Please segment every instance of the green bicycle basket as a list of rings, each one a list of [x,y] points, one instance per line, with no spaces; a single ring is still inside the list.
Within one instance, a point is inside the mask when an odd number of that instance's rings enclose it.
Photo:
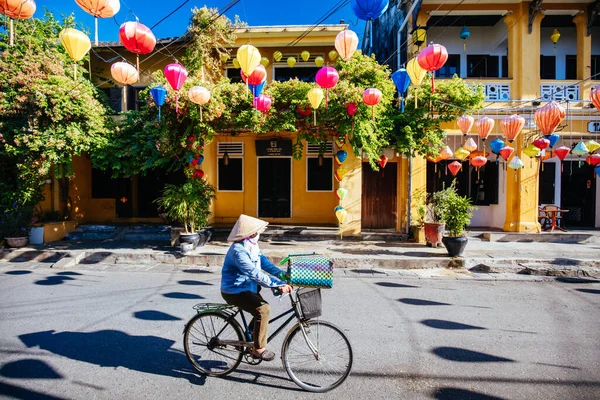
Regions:
[[[328,257],[312,254],[310,255],[292,255],[288,257],[288,268],[289,284],[296,286],[318,288],[332,288],[333,284],[333,263]]]

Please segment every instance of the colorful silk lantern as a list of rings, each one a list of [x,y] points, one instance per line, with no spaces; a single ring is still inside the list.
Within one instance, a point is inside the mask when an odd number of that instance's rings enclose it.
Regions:
[[[571,153],[579,157],[583,156],[589,153],[589,149],[587,147],[584,142],[579,142],[571,151]]]
[[[550,144],[550,141],[547,139],[543,137],[541,138],[539,138],[532,142],[532,144],[538,148],[538,149],[543,150],[547,148]]]
[[[347,153],[345,150],[340,150],[336,153],[335,158],[335,160],[338,165],[341,165],[346,159],[348,154]]]
[[[139,76],[136,68],[132,65],[126,62],[115,62],[111,67],[111,75],[114,80],[124,85],[130,85],[138,81]]]
[[[439,156],[441,160],[447,160],[453,157],[453,153],[450,147],[448,146],[446,146],[440,150]]]
[[[270,62],[268,58],[266,57],[261,57],[261,59],[260,64],[264,66],[265,68],[269,66]]]
[[[347,189],[343,188],[338,188],[336,191],[336,197],[341,201],[343,201],[346,196],[348,192]]]
[[[367,88],[363,93],[363,102],[368,105],[372,107],[372,118],[374,121],[374,107],[381,101],[382,95],[381,91],[379,89],[375,88]]]
[[[225,53],[221,54],[220,53],[219,59],[220,57],[220,61],[224,64],[226,64],[230,57],[229,54]]]
[[[334,141],[337,148],[340,149],[345,145],[345,137],[340,136],[336,136]]]
[[[310,115],[312,111],[309,106],[304,107],[298,106],[297,105],[296,110],[301,116],[302,116],[306,117]]]
[[[335,50],[331,50],[328,54],[330,61],[335,61],[337,59],[338,55],[337,51]]]
[[[556,56],[556,44],[560,38],[561,35],[559,31],[555,28],[551,34],[550,37],[552,43],[553,43],[554,49],[554,53]]]
[[[552,149],[556,144],[560,138],[560,135],[556,134],[557,133],[552,133],[552,134],[545,136],[544,136],[549,142],[549,147]]]
[[[411,83],[415,86],[419,86],[422,82],[427,73],[419,64],[416,57],[408,61],[406,67],[407,72],[411,80]],[[418,104],[417,94],[415,90],[414,94],[415,98],[415,108],[417,108]]]
[[[508,161],[510,157],[513,154],[514,150],[515,149],[509,146],[504,146],[499,151],[500,156],[506,161]]]
[[[199,105],[200,121],[203,122],[202,110],[202,106],[210,101],[211,97],[211,93],[207,88],[200,86],[194,86],[189,89],[188,94],[188,98],[194,103]]]
[[[276,51],[273,53],[273,57],[276,62],[280,62],[283,56],[283,55],[280,51]]]
[[[350,60],[357,49],[359,40],[355,32],[347,29],[338,33],[335,40],[335,47],[340,57],[345,61]]]
[[[384,177],[384,169],[386,166],[388,162],[388,157],[384,155],[381,155],[379,161],[379,166],[381,167],[382,171],[382,177]]]
[[[479,136],[481,140],[485,142],[485,141],[490,134],[493,128],[495,123],[494,119],[487,117],[483,117],[476,122],[476,129]]]
[[[307,95],[309,101],[314,111],[314,125],[316,125],[316,111],[319,107],[324,97],[324,94],[322,89],[318,88],[312,88],[314,89],[310,89]]]
[[[596,86],[591,89],[590,94],[590,99],[596,110],[600,110],[600,86]]]
[[[589,152],[591,153],[595,151],[600,148],[600,143],[599,143],[594,140],[589,140],[585,142],[586,147],[587,147]]]
[[[600,165],[600,154],[590,154],[586,159],[586,161],[589,165],[593,166]]]
[[[357,111],[358,107],[355,103],[348,103],[346,106],[347,112],[352,119],[352,130],[354,130],[354,116]]]
[[[479,178],[479,169],[484,166],[487,162],[487,158],[483,156],[477,156],[470,159],[470,163],[474,168],[475,166],[477,173],[478,171],[478,180]]]
[[[344,178],[348,171],[342,166],[341,166],[339,167],[338,167],[335,173],[335,179],[339,182],[341,182]]]
[[[120,0],[75,0],[76,3],[85,11],[95,17],[95,45],[98,46],[98,18],[111,18],[119,12],[120,8]]]
[[[401,68],[395,72],[391,75],[392,80],[397,88],[399,95],[399,101],[398,108],[401,109],[401,112],[404,112],[404,106],[405,104],[404,99],[404,95],[408,88],[411,82],[410,78],[406,69]]]
[[[371,40],[372,36],[371,30],[372,20],[378,18],[387,10],[389,1],[387,0],[350,0],[351,7],[355,15],[360,19],[367,21],[366,28],[365,30],[369,32],[368,35],[369,39]],[[372,48],[372,40],[370,42],[370,48]]]
[[[160,86],[157,86],[150,89],[150,93],[154,101],[158,107],[158,121],[160,122],[161,113],[161,109],[162,105],[164,105],[166,99],[167,91],[164,87]]]
[[[64,46],[71,59],[76,63],[80,61],[89,51],[91,48],[91,42],[86,34],[78,30],[71,28],[66,28],[59,33],[59,37],[63,46]],[[77,65],[74,65],[74,80],[76,77]]]
[[[347,216],[347,212],[344,208],[340,208],[342,209],[338,209],[335,213],[336,217],[337,218],[340,225],[343,224]],[[341,231],[340,234],[341,236]]]
[[[469,156],[469,159],[471,159],[478,156],[482,156],[487,158],[490,154],[489,152],[485,151],[476,150],[472,152],[471,152]]]
[[[523,148],[523,153],[532,158],[536,157],[540,152],[541,151],[538,147],[533,144],[529,144],[524,150]]]
[[[203,170],[199,169],[198,169],[196,170],[195,170],[192,176],[193,179],[201,179],[203,178],[205,174]]]
[[[241,68],[239,61],[235,57],[232,61],[232,65],[233,63],[234,68],[239,69],[240,69],[240,66]]]
[[[120,41],[126,49],[136,54],[138,73],[139,71],[139,55],[151,53],[154,49],[156,44],[156,38],[150,29],[144,25],[138,22],[126,22],[120,26],[119,35]]]
[[[535,120],[538,127],[543,134],[544,135],[549,135],[554,132],[554,131],[565,117],[566,113],[563,107],[556,102],[552,101],[537,109],[535,113]]]
[[[324,63],[324,58],[321,56],[317,56],[314,61],[316,65],[316,66],[320,68]]]
[[[465,114],[457,118],[457,123],[461,131],[465,136],[468,134],[474,123],[474,118],[471,116]]]
[[[465,52],[466,50],[466,41],[470,36],[471,33],[470,32],[466,26],[463,26],[463,27],[459,35],[459,37],[463,40],[464,50]]]
[[[260,53],[257,48],[251,45],[242,45],[237,51],[236,57],[244,74],[249,77],[255,69],[260,65],[261,57]]]
[[[493,153],[496,154],[496,164],[498,164],[498,159],[500,150],[503,148],[505,143],[500,139],[497,138],[490,142],[490,147]]]
[[[448,168],[453,176],[456,176],[458,172],[462,169],[462,163],[458,161],[454,161],[448,165]]]
[[[448,54],[446,48],[442,45],[438,44],[430,43],[431,44],[420,52],[417,59],[420,66],[425,70],[432,73],[432,92],[435,92],[434,75],[435,71],[441,68],[446,62],[448,58]]]
[[[309,52],[305,50],[303,51],[302,51],[300,55],[301,59],[305,62],[309,60],[310,56],[310,52]]]
[[[426,36],[427,32],[425,28],[421,27],[417,27],[412,31],[411,36],[413,43],[417,46],[417,50],[426,40]]]
[[[183,85],[188,76],[188,71],[181,65],[177,63],[168,64],[165,68],[163,72],[165,77],[171,86],[176,92],[176,111],[178,114],[178,105],[179,91]]]
[[[467,151],[472,152],[476,150],[478,146],[472,138],[468,138],[465,143],[462,147],[467,150]]]
[[[240,71],[241,76],[243,81],[249,85],[254,85],[254,86],[258,85],[266,80],[267,73],[265,67],[261,64],[259,64],[250,75],[251,76],[246,76],[243,71]]]
[[[315,80],[318,85],[322,88],[326,89],[326,108],[328,105],[328,90],[336,85],[339,79],[339,75],[336,69],[332,67],[326,66],[328,67],[323,67],[317,72]]]
[[[295,66],[296,62],[296,58],[294,57],[290,57],[287,59],[287,63],[290,68],[293,68]]]
[[[257,85],[248,85],[251,91],[253,98],[254,99],[260,95],[266,83],[266,81],[264,81]],[[254,106],[254,101],[253,104]]]
[[[572,150],[565,146],[561,146],[554,150],[554,155],[556,155],[562,162],[570,152]]]
[[[255,108],[259,111],[265,113],[267,113],[271,107],[272,101],[271,97],[262,94],[256,98],[255,101]]]
[[[469,151],[462,147],[461,147],[454,151],[454,158],[455,158],[461,161],[465,160],[470,155],[470,151]]]
[[[15,19],[19,20],[31,18],[36,10],[36,4],[34,0],[0,0],[0,13],[1,13],[9,17],[9,45],[14,46],[14,27],[13,20]]]
[[[504,118],[500,122],[500,128],[504,134],[504,137],[511,143],[515,140],[525,125],[525,118],[521,117],[521,115],[513,114],[509,116]]]
[[[522,160],[517,156],[519,155],[515,155],[512,159],[508,165],[508,167],[514,170],[515,172],[514,177],[514,181],[517,182],[517,176],[516,171],[525,167],[525,165]]]

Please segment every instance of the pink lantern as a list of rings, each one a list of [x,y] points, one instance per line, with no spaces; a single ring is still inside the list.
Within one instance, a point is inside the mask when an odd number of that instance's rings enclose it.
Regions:
[[[539,138],[531,143],[533,144],[533,145],[541,150],[543,150],[547,148],[549,146],[550,142],[548,139],[541,137],[543,138]]]
[[[270,108],[272,103],[272,99],[268,96],[261,94],[255,100],[255,108],[259,111],[266,113],[268,112]]]
[[[448,168],[453,176],[456,176],[462,167],[462,163],[458,161],[454,161],[448,165]]]
[[[431,44],[420,52],[417,59],[418,63],[423,69],[427,71],[432,72],[432,93],[435,89],[434,80],[434,72],[442,67],[446,62],[448,58],[448,54],[446,48],[442,45],[430,43]]]
[[[316,83],[322,88],[326,88],[326,108],[328,105],[328,89],[335,87],[339,79],[339,75],[336,69],[332,67],[327,66],[322,68],[317,72],[316,77]]]
[[[346,106],[347,111],[350,116],[352,117],[354,116],[356,112],[358,107],[357,106],[355,103],[348,103]],[[352,131],[354,128],[354,117],[352,120]]]
[[[363,93],[363,102],[367,105],[372,106],[372,118],[374,121],[374,106],[378,104],[381,101],[382,95],[381,91],[375,88],[367,88]]]
[[[172,64],[168,64],[165,68],[163,72],[165,77],[171,86],[176,92],[176,112],[178,112],[178,105],[179,91],[183,85],[188,76],[187,70],[181,65],[177,63]]]

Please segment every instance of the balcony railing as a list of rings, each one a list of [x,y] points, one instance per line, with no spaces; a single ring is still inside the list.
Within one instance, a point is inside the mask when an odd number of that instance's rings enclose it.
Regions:
[[[469,78],[464,78],[467,84],[473,86],[478,85],[482,85],[484,89],[485,101],[488,102],[509,102],[511,99],[511,87],[512,79],[488,78],[481,78],[477,79]]]
[[[553,100],[558,101],[576,101],[581,100],[580,85],[578,81],[569,81],[543,80],[540,86],[540,97],[545,101],[549,101]]]

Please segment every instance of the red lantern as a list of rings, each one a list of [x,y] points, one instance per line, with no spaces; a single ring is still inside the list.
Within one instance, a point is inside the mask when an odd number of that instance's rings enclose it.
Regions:
[[[553,101],[539,108],[535,111],[535,120],[538,127],[543,134],[544,135],[549,135],[553,133],[556,128],[561,122],[565,117],[566,113],[563,107],[559,104]]]
[[[448,165],[448,168],[454,177],[455,177],[462,167],[462,163],[461,163],[458,161],[454,161]]]
[[[388,160],[388,157],[384,155],[381,155],[380,158],[379,164],[382,169],[382,176],[383,178],[384,174],[383,170],[387,164]]]
[[[460,129],[463,134],[466,135],[468,134],[474,123],[474,118],[471,116],[467,115],[463,115],[463,116],[458,117],[457,122]]]
[[[488,117],[484,117],[480,119],[476,122],[476,127],[478,134],[482,141],[485,141],[490,134],[493,128],[495,123],[493,119]]]
[[[554,153],[561,161],[565,159],[568,154],[570,153],[570,149],[569,148],[565,146],[563,146],[556,148],[554,151]]]
[[[335,87],[339,79],[339,75],[336,69],[332,67],[327,66],[322,68],[317,72],[315,80],[318,85],[322,88],[326,88],[326,108],[328,105],[328,89]]]
[[[137,69],[139,72],[139,54],[146,54],[150,53],[154,50],[156,43],[156,38],[150,29],[144,25],[138,22],[127,22],[122,24],[119,31],[119,37],[121,42],[126,49],[138,55],[137,58]]]
[[[586,158],[586,162],[590,165],[593,166],[600,165],[600,154],[591,154]]]
[[[512,147],[508,146],[504,146],[499,152],[499,153],[504,160],[507,161],[509,161],[508,160],[514,151],[514,150]]]
[[[511,143],[512,143],[523,128],[525,124],[525,119],[518,115],[514,114],[502,119],[500,125],[505,138]]]
[[[311,115],[312,111],[309,106],[307,106],[304,108],[297,106],[296,111],[302,116],[306,117]]]
[[[595,86],[590,92],[590,99],[594,106],[597,110],[600,110],[600,86]]]
[[[532,142],[532,144],[541,150],[543,150],[547,148],[550,144],[550,142],[549,140],[542,137],[543,138],[539,138]]]
[[[272,103],[272,99],[268,96],[262,94],[256,98],[255,101],[255,108],[260,111],[264,113],[268,112],[270,108]]]
[[[357,110],[357,105],[354,103],[350,103],[346,105],[347,111],[350,116],[354,116]]]
[[[363,102],[368,105],[373,107],[372,108],[372,119],[374,119],[374,106],[378,104],[380,101],[382,97],[382,95],[381,91],[375,88],[367,88],[363,93]]]
[[[470,162],[473,167],[479,168],[483,166],[487,163],[487,158],[483,156],[477,156],[472,158],[471,158]]]
[[[203,170],[199,169],[197,170],[195,170],[192,176],[195,179],[201,179],[203,178],[205,174]]]
[[[259,64],[248,77],[244,74],[242,70],[239,70],[243,81],[249,85],[255,86],[259,85],[266,80],[267,73],[265,67],[261,64]]]
[[[432,72],[432,93],[435,89],[433,72],[441,68],[446,62],[448,58],[448,54],[446,48],[442,45],[430,43],[430,45],[428,46],[419,53],[417,60],[419,64],[423,69],[427,71]]]

